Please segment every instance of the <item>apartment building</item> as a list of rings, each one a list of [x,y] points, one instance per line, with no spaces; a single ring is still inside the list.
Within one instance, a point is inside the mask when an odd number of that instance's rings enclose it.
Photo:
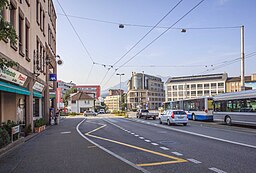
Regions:
[[[79,92],[70,95],[70,100],[68,102],[68,108],[70,109],[69,111],[77,113],[83,113],[85,111],[89,111],[87,110],[94,111],[95,109],[95,101],[94,94],[88,94],[84,92],[78,91]]]
[[[217,74],[199,75],[191,76],[173,77],[169,78],[166,83],[166,101],[172,101],[184,99],[194,98],[202,96],[214,96],[221,93],[224,93],[226,85],[227,76],[226,72],[221,74]]]
[[[128,88],[127,97],[127,105],[128,109],[136,109],[141,108],[155,110],[153,109],[157,109],[162,106],[162,102],[166,101],[165,100],[165,97],[164,84],[161,78],[145,74],[144,73],[144,72],[140,73],[132,72],[132,75],[130,79],[127,84]]]
[[[226,92],[237,92],[241,91],[241,78],[240,76],[238,77],[228,77],[227,81],[226,82]],[[256,88],[256,74],[252,74],[251,76],[245,76],[245,90],[256,89],[255,86]]]
[[[111,112],[120,110],[121,107],[120,102],[120,95],[108,95],[110,96],[106,96],[106,99],[105,97],[104,102],[108,110]]]
[[[0,71],[0,123],[10,120],[27,125],[31,124],[33,128],[33,120],[42,117],[49,121],[49,116],[56,111],[56,100],[54,96],[50,98],[49,93],[56,93],[56,77],[57,73],[56,58],[56,14],[52,0],[9,0],[10,5],[8,9],[5,8],[2,12],[3,18],[11,24],[16,31],[18,38],[17,44],[11,44],[9,40],[5,40],[0,41],[0,58],[17,62],[19,64],[10,68],[5,68]]]

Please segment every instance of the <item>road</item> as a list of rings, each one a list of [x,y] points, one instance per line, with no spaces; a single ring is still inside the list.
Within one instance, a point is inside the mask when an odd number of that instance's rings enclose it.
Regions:
[[[256,129],[250,128],[232,127],[220,125],[212,123],[194,122],[189,122],[188,126],[174,126],[160,125],[157,120],[144,120],[133,118],[128,119],[106,115],[101,115],[97,117],[77,118],[67,118],[61,121],[60,126],[53,126],[24,144],[16,148],[0,158],[0,172],[96,172],[110,173],[121,172],[150,172],[154,173],[185,172],[213,172],[221,173],[230,172],[239,172],[246,173],[255,172],[254,167],[256,159]]]

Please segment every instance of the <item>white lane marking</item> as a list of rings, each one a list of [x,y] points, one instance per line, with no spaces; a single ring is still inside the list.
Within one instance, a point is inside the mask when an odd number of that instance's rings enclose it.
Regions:
[[[159,147],[164,150],[169,150],[169,148],[165,147]]]
[[[140,139],[144,139],[144,137],[139,137]]]
[[[153,124],[156,126],[167,129],[179,132],[188,134],[192,135],[206,138],[215,140],[219,141],[233,144],[247,147],[256,149],[256,146],[254,145],[247,144],[239,142],[232,141],[228,140],[215,137],[205,135],[193,132],[183,130],[179,129],[171,128],[167,126],[157,125],[159,124]],[[131,120],[129,121],[134,121],[132,120]]]
[[[155,146],[159,145],[160,144],[154,143],[150,143]]]
[[[149,140],[145,140],[145,142],[152,142]]]
[[[191,162],[196,163],[194,164],[198,164],[203,163],[199,161],[194,159],[186,159],[189,160]]]
[[[137,137],[140,135],[135,134],[137,135],[133,135]]]
[[[144,173],[150,173],[150,172],[143,168],[138,166],[122,157],[116,154],[109,150],[94,142],[82,134],[80,130],[79,131],[79,126],[87,119],[82,120],[79,124],[78,122],[78,125],[76,127],[76,129],[80,136],[82,137],[93,144],[99,148],[115,157],[120,160],[126,163],[139,170],[143,172]]]
[[[133,135],[136,133],[131,133]]]
[[[228,173],[224,171],[217,168],[216,168],[212,167],[214,168],[210,168],[208,169],[218,173]]]
[[[132,132],[128,131],[126,132],[130,133]]]
[[[174,154],[178,156],[181,156],[184,155],[178,152],[171,152]]]
[[[61,134],[70,134],[71,132],[72,131],[68,131],[64,132],[61,132]]]

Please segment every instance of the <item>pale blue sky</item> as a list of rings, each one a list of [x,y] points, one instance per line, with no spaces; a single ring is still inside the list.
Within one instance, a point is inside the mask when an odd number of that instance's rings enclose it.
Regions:
[[[128,67],[119,68],[118,73],[126,73],[122,78],[123,81],[131,77],[131,72],[134,71],[138,72],[145,71],[145,73],[153,75],[168,76],[193,75],[198,74],[226,72],[231,76],[236,76],[240,75],[240,62],[214,70],[211,68],[216,68],[219,63],[240,57],[240,28],[232,29],[204,30],[188,29],[186,33],[181,33],[180,30],[174,29],[170,30],[140,54],[127,64]],[[72,0],[59,0],[66,13],[70,15],[113,22],[153,26],[180,0]],[[256,51],[256,0],[205,0],[199,7],[178,23],[175,27],[184,28],[192,28],[226,26],[245,26],[245,55]],[[94,61],[103,64],[113,64],[123,55],[145,34],[151,29],[143,27],[126,26],[120,30],[117,25],[97,22],[70,17],[71,21]],[[94,65],[91,75],[87,81],[87,77],[92,65],[92,62],[72,29],[65,16],[59,14],[63,13],[55,0],[55,6],[57,14],[57,52],[63,60],[64,64],[58,68],[58,78],[67,82],[72,81],[78,84],[100,84],[108,68],[98,65]],[[185,0],[158,26],[170,26],[196,4],[201,0]],[[147,37],[116,66],[118,66],[122,64],[143,48],[156,37],[164,31],[165,29],[157,28]],[[256,72],[256,55],[245,60],[245,74],[249,75]],[[109,82],[105,84],[113,72],[111,69],[106,78],[102,83],[104,89],[119,83],[119,77],[114,75]],[[184,65],[190,67],[139,67],[148,65],[163,66],[180,66]],[[214,66],[209,68],[210,64]]]

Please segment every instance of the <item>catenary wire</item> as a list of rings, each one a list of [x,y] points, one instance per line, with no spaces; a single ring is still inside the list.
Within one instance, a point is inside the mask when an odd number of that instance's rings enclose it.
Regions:
[[[122,64],[119,68],[115,69],[115,72],[119,70],[122,67],[133,59],[137,56],[152,44],[162,36],[168,31],[175,25],[179,22],[185,17],[189,14],[195,9],[202,3],[206,0],[202,0],[198,3],[186,13],[176,21],[176,22],[163,32],[161,34],[148,44],[136,54],[129,59],[129,60]],[[104,86],[110,81],[114,74],[114,72],[111,76],[104,85]]]
[[[94,63],[94,61],[90,53],[86,47],[78,33],[70,20],[63,8],[59,1],[60,0],[57,0],[57,2],[59,5],[62,11],[66,17],[68,21],[72,28],[79,40],[86,52],[92,62]]]

